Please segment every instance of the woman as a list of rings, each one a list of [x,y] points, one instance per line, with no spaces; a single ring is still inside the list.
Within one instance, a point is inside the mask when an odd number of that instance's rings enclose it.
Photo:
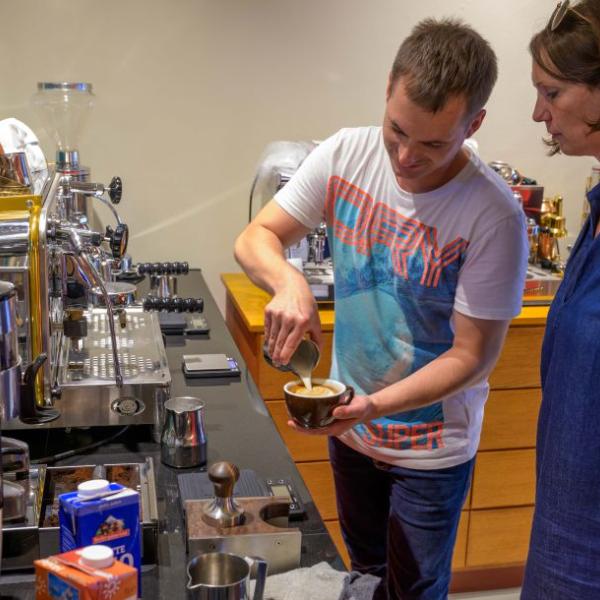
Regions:
[[[549,312],[543,348],[541,369],[543,397],[538,426],[537,457],[537,496],[530,547],[522,593],[522,600],[545,599],[600,600],[600,219],[600,185],[589,191],[590,215],[571,253],[563,281]],[[532,118],[546,125],[552,153],[600,158],[600,0],[584,0],[570,7],[568,2],[559,3],[546,27],[531,39],[530,48],[533,60],[532,79],[538,95]]]

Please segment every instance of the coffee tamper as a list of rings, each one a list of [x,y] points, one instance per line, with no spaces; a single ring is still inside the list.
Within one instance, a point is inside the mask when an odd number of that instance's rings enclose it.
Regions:
[[[244,519],[244,509],[239,506],[235,501],[233,497],[233,492],[235,484],[239,478],[239,470],[237,466],[227,461],[223,461],[212,464],[208,471],[208,476],[214,487],[215,497],[203,511],[203,520],[210,525],[217,527],[232,527],[242,524]]]

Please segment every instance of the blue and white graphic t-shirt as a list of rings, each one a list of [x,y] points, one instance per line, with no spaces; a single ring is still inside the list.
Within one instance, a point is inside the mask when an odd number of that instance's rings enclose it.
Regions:
[[[335,273],[335,328],[331,377],[353,386],[358,394],[369,394],[405,378],[450,348],[453,341],[452,310],[477,318],[497,320],[511,319],[520,312],[528,249],[524,214],[505,182],[474,154],[458,175],[434,192],[411,194],[401,189],[394,175],[384,145],[380,126],[342,130],[314,149],[288,184],[274,197],[279,206],[303,224],[313,229],[325,219]],[[358,426],[341,437],[346,444],[375,459],[409,468],[433,469],[454,466],[474,457],[479,441],[484,404],[488,394],[488,381],[483,381],[433,405],[380,418]]]

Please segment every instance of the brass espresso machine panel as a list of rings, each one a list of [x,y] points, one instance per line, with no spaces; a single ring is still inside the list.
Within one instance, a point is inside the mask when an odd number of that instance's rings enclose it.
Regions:
[[[33,132],[24,124],[14,119],[0,120],[0,280],[11,282],[17,291],[16,307],[22,379],[19,417],[3,424],[3,429],[20,429],[43,424],[50,427],[75,427],[95,425],[160,424],[162,417],[162,407],[170,394],[171,379],[159,319],[159,312],[202,311],[202,299],[172,297],[155,289],[149,297],[139,299],[135,283],[148,276],[156,281],[169,280],[188,271],[187,263],[151,263],[138,267],[132,266],[126,253],[129,230],[115,208],[122,196],[122,181],[116,176],[107,185],[83,180],[81,170],[72,170],[74,152],[66,146],[58,149],[56,165],[48,165]],[[109,209],[115,222],[92,227],[82,206],[100,201]],[[70,166],[65,166],[64,156],[71,156]]]

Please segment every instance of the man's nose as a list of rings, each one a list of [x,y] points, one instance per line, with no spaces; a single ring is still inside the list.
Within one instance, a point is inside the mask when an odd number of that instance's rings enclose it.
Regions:
[[[415,163],[417,159],[416,149],[413,144],[407,143],[398,147],[398,162],[403,165]]]

